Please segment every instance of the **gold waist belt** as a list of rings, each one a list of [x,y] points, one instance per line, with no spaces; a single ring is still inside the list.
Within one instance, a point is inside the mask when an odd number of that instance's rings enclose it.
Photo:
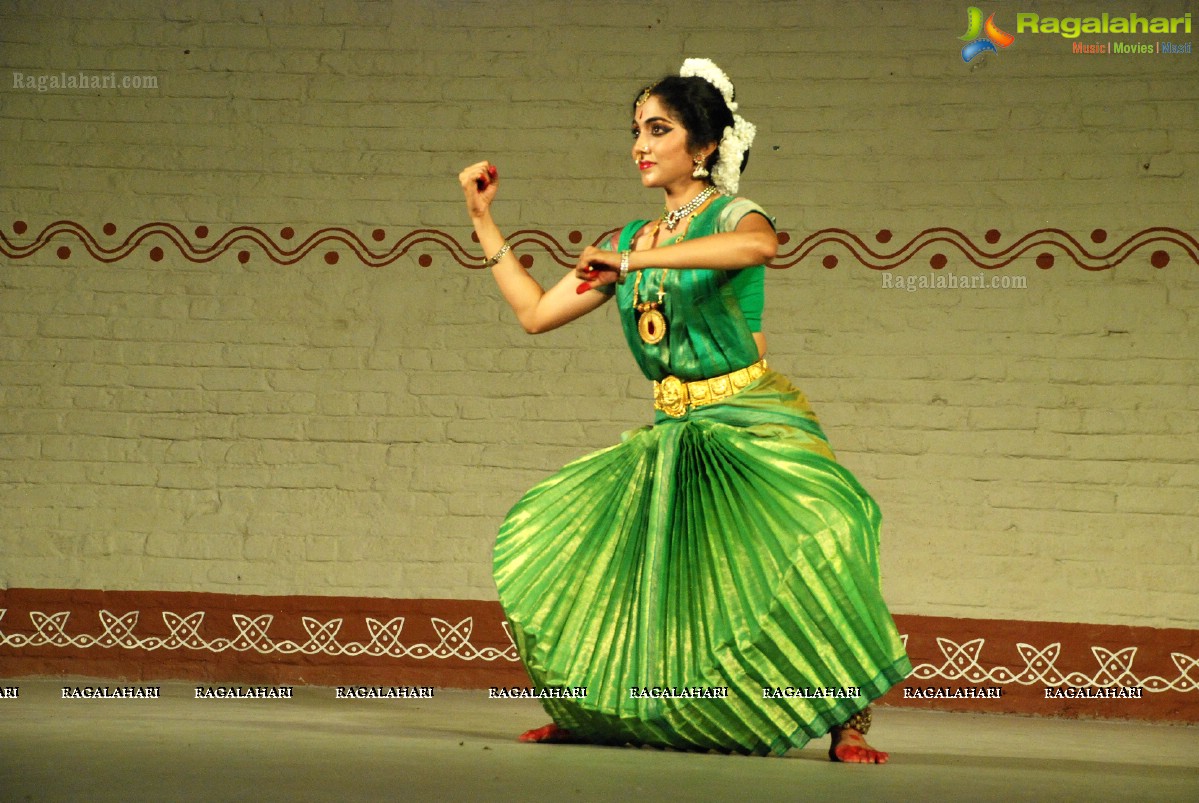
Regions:
[[[721,376],[695,381],[684,381],[674,376],[668,376],[662,380],[654,382],[654,408],[674,418],[682,418],[688,409],[714,403],[729,398],[762,376],[767,370],[766,360],[762,359],[754,364]]]

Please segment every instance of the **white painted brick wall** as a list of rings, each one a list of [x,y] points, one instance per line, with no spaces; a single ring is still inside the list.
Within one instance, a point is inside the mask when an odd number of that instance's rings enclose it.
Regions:
[[[258,226],[292,249],[321,227],[386,231],[385,246],[416,228],[442,229],[471,247],[455,173],[483,156],[501,165],[500,225],[592,238],[658,206],[628,168],[627,106],[639,87],[693,55],[713,56],[736,80],[744,114],[760,128],[743,191],[769,208],[792,238],[784,254],[812,231],[841,227],[887,253],[929,227],[952,227],[994,251],[1039,228],[1061,228],[1098,253],[1151,226],[1199,234],[1199,55],[1133,59],[1069,56],[1066,39],[1026,35],[979,67],[958,57],[965,7],[911,2],[755,2],[677,5],[583,2],[178,2],[7,2],[0,6],[0,232],[20,246],[54,220],[77,220],[110,248],[148,221],[209,228],[208,245],[236,225]],[[0,268],[0,586],[159,589],[239,593],[491,598],[490,545],[505,510],[546,472],[650,419],[647,391],[625,351],[613,311],[536,339],[522,334],[485,275],[464,270],[434,245],[378,270],[361,266],[347,249],[331,267],[317,254],[283,267],[246,242],[208,264],[191,264],[157,234],[121,262],[100,264],[71,236]],[[995,275],[1027,277],[1025,290],[902,292],[830,244],[793,269],[770,273],[766,317],[773,363],[808,392],[839,455],[877,497],[885,512],[885,589],[897,612],[1195,627],[1199,623],[1196,315],[1196,264],[1176,245],[1160,271],[1142,249],[1112,271],[1085,272],[1058,250],[1053,269],[1038,269],[1035,250]],[[82,71],[156,77],[157,90],[41,91],[14,88],[11,75]],[[927,260],[939,250],[958,277],[979,274],[953,246],[921,250],[897,275],[931,275]],[[1186,4],[1145,0],[1137,14],[1177,15]],[[539,248],[533,273],[548,283],[562,273]]]

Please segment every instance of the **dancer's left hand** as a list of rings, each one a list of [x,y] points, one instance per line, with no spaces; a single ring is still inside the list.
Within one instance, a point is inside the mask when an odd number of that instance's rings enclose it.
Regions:
[[[577,290],[580,294],[588,290],[617,282],[620,263],[620,253],[610,250],[601,249],[594,246],[588,246],[582,253],[574,269],[576,276],[584,282]]]

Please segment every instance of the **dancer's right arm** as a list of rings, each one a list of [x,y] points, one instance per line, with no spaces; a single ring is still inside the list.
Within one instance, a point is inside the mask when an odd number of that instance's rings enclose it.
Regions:
[[[490,269],[502,294],[527,332],[534,334],[550,331],[586,314],[601,306],[610,296],[594,290],[580,294],[576,291],[580,280],[571,271],[547,291],[524,269],[515,255],[510,251]],[[470,166],[460,173],[459,179],[465,196],[467,209],[485,256],[490,258],[501,250],[506,241],[491,216],[490,208],[498,188],[498,177],[488,176],[489,162],[483,161]],[[477,186],[480,179],[488,182],[481,191]]]

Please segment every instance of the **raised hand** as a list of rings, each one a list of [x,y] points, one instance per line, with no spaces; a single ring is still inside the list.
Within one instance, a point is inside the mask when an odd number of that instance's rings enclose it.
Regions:
[[[488,161],[482,161],[465,168],[459,175],[459,182],[463,189],[469,214],[472,219],[482,218],[489,210],[498,190],[498,169]]]

